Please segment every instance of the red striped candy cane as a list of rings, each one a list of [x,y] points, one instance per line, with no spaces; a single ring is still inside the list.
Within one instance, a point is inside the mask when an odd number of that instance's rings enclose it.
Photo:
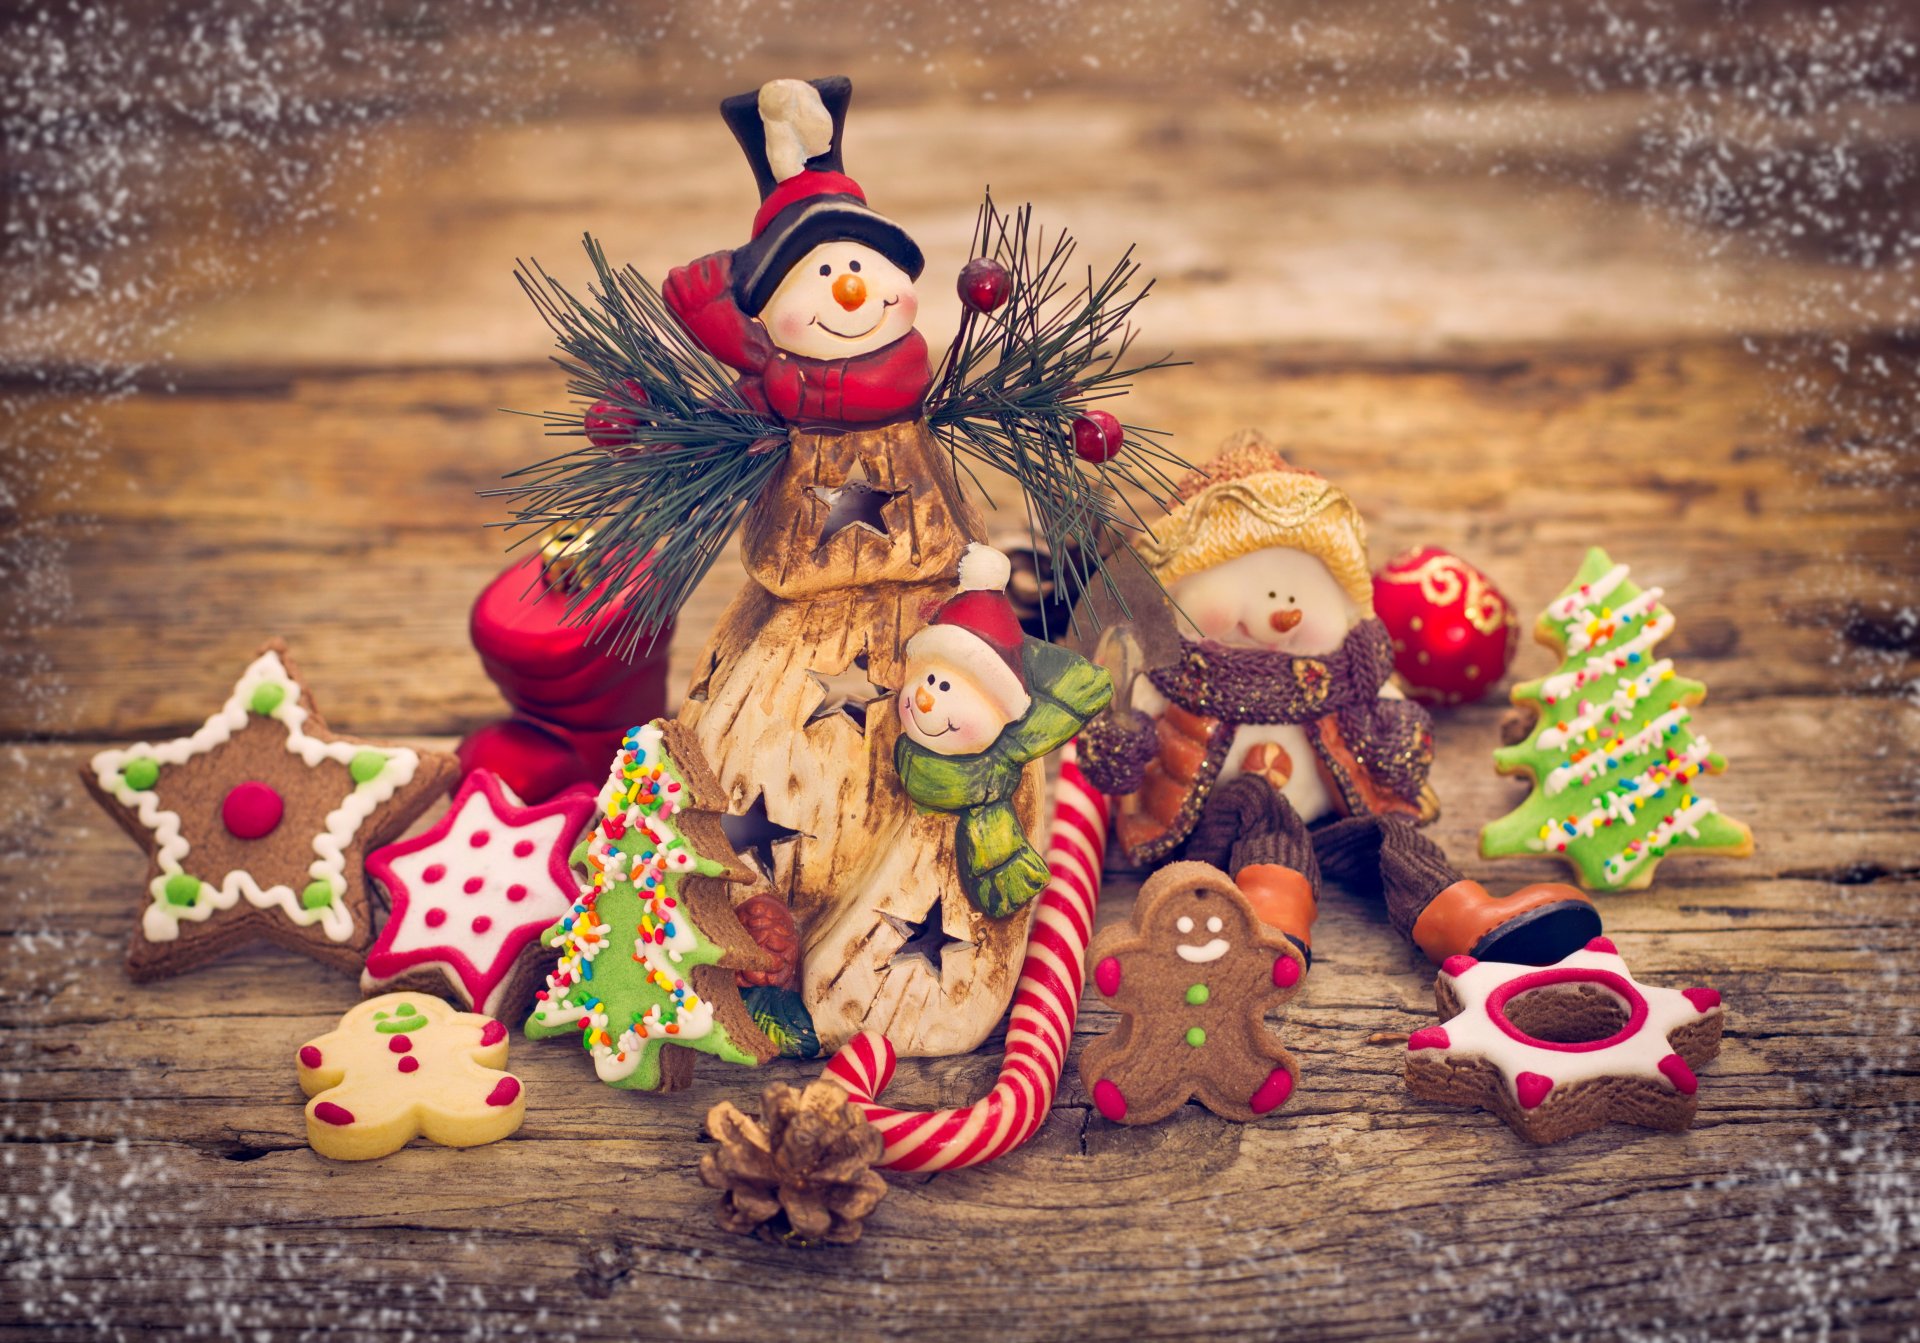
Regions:
[[[1047,856],[1052,881],[1038,898],[1008,1028],[1002,1065],[996,1085],[983,1099],[967,1107],[932,1112],[899,1110],[877,1103],[895,1071],[896,1053],[884,1035],[864,1030],[847,1042],[827,1065],[823,1075],[838,1081],[886,1140],[879,1166],[899,1170],[956,1169],[996,1159],[1030,1139],[1046,1119],[1065,1063],[1084,983],[1085,961],[1097,907],[1109,816],[1108,801],[1085,780],[1070,742],[1063,753]]]

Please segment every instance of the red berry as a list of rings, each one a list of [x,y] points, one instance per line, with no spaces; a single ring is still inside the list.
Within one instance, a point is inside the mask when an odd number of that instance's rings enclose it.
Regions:
[[[1110,461],[1119,454],[1124,441],[1124,431],[1118,419],[1109,412],[1097,409],[1088,411],[1074,420],[1071,426],[1075,452],[1083,460],[1096,465]]]
[[[961,269],[957,286],[959,296],[966,307],[972,311],[984,313],[993,311],[1005,301],[1011,290],[1011,278],[1005,266],[989,258],[974,258]]]
[[[649,398],[644,388],[636,380],[623,380],[623,388],[627,395],[627,402],[611,398],[603,398],[594,402],[584,415],[583,422],[588,438],[596,447],[605,448],[623,447],[632,444],[633,433],[644,421],[629,405],[648,405]]]

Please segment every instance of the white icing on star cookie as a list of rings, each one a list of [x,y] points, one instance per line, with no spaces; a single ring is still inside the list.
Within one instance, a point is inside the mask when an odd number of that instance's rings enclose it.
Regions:
[[[1478,961],[1466,956],[1451,957],[1443,964],[1440,979],[1461,1010],[1437,1026],[1415,1031],[1408,1040],[1409,1052],[1445,1061],[1484,1061],[1497,1069],[1508,1093],[1522,1112],[1536,1110],[1557,1092],[1600,1078],[1636,1079],[1673,1094],[1691,1097],[1697,1088],[1696,1076],[1668,1039],[1674,1031],[1722,1015],[1720,994],[1706,987],[1677,990],[1647,986],[1634,980],[1612,942],[1603,936],[1552,966],[1538,967]],[[1528,1034],[1512,1021],[1509,1011],[1523,994],[1552,989],[1596,991],[1611,999],[1625,1016],[1624,1024],[1605,1039],[1559,1042]]]
[[[155,836],[158,873],[149,885],[152,902],[142,914],[142,933],[152,943],[177,940],[181,921],[205,921],[217,911],[232,909],[243,895],[255,908],[277,907],[297,926],[319,924],[330,941],[345,942],[354,935],[354,918],[343,897],[347,889],[345,852],[364,821],[413,778],[420,759],[413,750],[342,740],[322,741],[304,731],[310,712],[301,702],[302,689],[276,652],[268,649],[246,669],[224,706],[191,735],[158,744],[145,743],[98,752],[88,764],[99,787],[132,811]],[[287,729],[286,749],[312,768],[329,758],[353,771],[356,758],[382,757],[378,770],[362,782],[356,772],[354,788],[327,817],[312,845],[316,858],[307,871],[314,884],[326,882],[332,894],[324,903],[309,905],[300,893],[282,883],[262,888],[250,872],[238,869],[226,873],[218,886],[203,880],[188,903],[168,898],[168,883],[187,878],[183,863],[190,851],[179,814],[161,808],[153,788],[135,788],[124,775],[128,763],[149,760],[160,766],[176,766],[223,745],[246,727],[251,713],[278,719]]]
[[[521,1005],[498,1001],[512,986],[521,954],[537,946],[540,935],[568,911],[580,889],[568,859],[579,836],[593,822],[594,800],[585,789],[571,791],[542,804],[526,806],[492,772],[476,771],[467,778],[444,816],[424,833],[374,851],[367,860],[369,874],[386,890],[393,911],[369,953],[362,988],[370,992],[418,968],[437,968],[458,986],[469,1007],[492,1017]]]

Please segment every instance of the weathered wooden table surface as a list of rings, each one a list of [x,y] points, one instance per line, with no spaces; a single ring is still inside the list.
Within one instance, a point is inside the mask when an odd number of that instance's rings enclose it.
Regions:
[[[0,704],[10,839],[0,857],[8,1251],[0,1320],[9,1336],[94,1328],[695,1337],[1255,1337],[1760,1336],[1795,1327],[1883,1337],[1915,1329],[1911,1027],[1920,860],[1915,821],[1911,466],[1861,475],[1848,371],[1794,360],[1809,331],[1840,330],[1859,364],[1881,346],[1872,312],[1838,316],[1807,300],[1837,268],[1690,235],[1608,195],[1491,169],[1520,140],[1600,163],[1627,150],[1638,110],[1618,98],[1459,109],[1390,98],[1272,114],[1223,90],[1063,81],[985,102],[965,82],[859,67],[849,166],[930,255],[922,329],[940,343],[980,184],[1076,229],[1094,259],[1134,242],[1159,283],[1146,336],[1194,361],[1140,389],[1129,411],[1202,457],[1235,428],[1258,425],[1351,491],[1372,521],[1376,561],[1405,543],[1436,542],[1477,560],[1531,614],[1598,542],[1666,589],[1680,622],[1667,651],[1713,689],[1700,721],[1734,766],[1713,791],[1759,838],[1751,861],[1672,859],[1653,890],[1604,899],[1606,926],[1642,978],[1722,989],[1731,1027],[1687,1134],[1615,1128],[1535,1151],[1490,1116],[1412,1101],[1399,1083],[1403,1034],[1431,1019],[1432,972],[1357,898],[1327,902],[1314,971],[1287,1027],[1304,1082],[1278,1117],[1240,1128],[1196,1108],[1141,1131],[1100,1120],[1072,1075],[1034,1143],[981,1171],[897,1179],[857,1248],[792,1254],[718,1232],[695,1172],[710,1104],[751,1100],[759,1079],[703,1061],[692,1091],[663,1099],[602,1088],[561,1044],[513,1046],[532,1101],[518,1137],[464,1153],[421,1145],[367,1165],[330,1165],[306,1148],[290,1053],[356,1000],[355,986],[307,961],[263,951],[137,991],[119,973],[143,861],[77,785],[74,767],[98,746],[186,731],[212,709],[263,637],[288,636],[328,717],[343,730],[446,744],[499,708],[466,640],[467,604],[501,563],[495,506],[474,493],[543,451],[536,423],[497,412],[561,401],[543,330],[508,279],[516,255],[578,280],[583,229],[650,274],[742,236],[753,202],[712,101],[786,67],[705,73],[692,93],[650,94],[654,65],[603,61],[541,119],[463,134],[401,119],[388,128],[377,206],[268,248],[243,287],[192,301],[170,365],[100,415],[97,465],[48,475],[20,506],[69,537],[73,597],[65,618],[34,633],[41,669]],[[1491,773],[1498,703],[1440,720],[1438,837],[1471,873],[1508,884],[1554,871],[1474,859],[1477,826],[1508,808],[1518,786]],[[968,1058],[903,1064],[890,1098],[912,1107],[965,1103],[991,1084],[997,1047]],[[685,610],[674,645],[678,679],[740,575],[730,555]],[[1529,644],[1517,671],[1539,675],[1550,658]],[[1082,1040],[1113,1023],[1088,1001]],[[1132,894],[1109,887],[1104,923]]]

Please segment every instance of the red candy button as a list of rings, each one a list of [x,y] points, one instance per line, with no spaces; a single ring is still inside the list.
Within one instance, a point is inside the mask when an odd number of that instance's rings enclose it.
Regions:
[[[245,841],[262,838],[275,831],[284,814],[284,802],[278,792],[265,783],[249,780],[236,785],[227,794],[222,803],[221,814],[224,827],[235,837]]]

